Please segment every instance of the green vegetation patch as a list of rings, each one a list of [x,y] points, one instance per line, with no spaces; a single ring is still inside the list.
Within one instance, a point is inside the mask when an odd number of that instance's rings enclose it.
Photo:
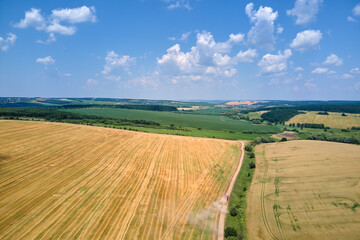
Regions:
[[[208,115],[188,114],[184,114],[172,112],[159,112],[140,110],[121,109],[105,108],[97,109],[91,108],[93,109],[67,109],[63,111],[86,115],[99,116],[119,119],[140,120],[154,121],[164,125],[170,125],[172,124],[178,126],[196,128],[219,131],[228,131],[237,132],[250,131],[253,133],[260,133],[264,134],[273,133],[279,133],[280,129],[276,126],[262,125],[256,125],[246,121],[241,121],[230,119],[226,116]]]
[[[261,118],[269,122],[276,123],[283,123],[289,120],[296,115],[300,114],[301,112],[293,108],[278,108],[280,109],[275,109],[261,115]]]

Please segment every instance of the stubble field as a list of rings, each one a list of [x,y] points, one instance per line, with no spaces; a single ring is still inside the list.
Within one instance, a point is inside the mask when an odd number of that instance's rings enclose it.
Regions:
[[[360,146],[340,143],[301,140],[281,143],[263,144],[256,147],[256,156],[257,166],[251,187],[247,199],[247,226],[249,239],[360,239],[360,183]]]
[[[216,239],[216,223],[218,215],[216,201],[222,197],[237,165],[240,154],[240,143],[231,141],[151,134],[77,125],[54,123],[10,121],[0,121],[0,239],[160,239]]]
[[[306,112],[306,114],[299,114],[295,116],[285,123],[288,125],[290,123],[308,123],[323,124],[328,127],[335,128],[341,128],[343,129],[355,127],[360,127],[360,114],[350,114],[346,113],[347,116],[342,116],[342,113],[329,112],[329,115],[322,115],[316,114],[319,112],[310,111],[312,112]]]

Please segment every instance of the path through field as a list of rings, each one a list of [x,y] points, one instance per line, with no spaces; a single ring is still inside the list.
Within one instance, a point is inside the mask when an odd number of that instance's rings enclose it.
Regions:
[[[218,240],[223,240],[224,238],[224,232],[226,216],[228,208],[228,201],[223,201],[225,200],[223,197],[222,206],[223,209],[224,210],[220,211],[220,216],[218,226],[219,231]],[[238,166],[233,176],[226,192],[229,196],[230,196],[235,183],[238,175],[241,169],[244,157],[244,144],[245,143],[241,142],[241,156],[239,160]]]
[[[217,239],[217,220],[219,216],[218,210],[211,205],[223,196],[234,172],[240,155],[240,142],[211,139],[152,134],[78,125],[56,123],[9,121],[0,121],[0,239],[181,239]]]

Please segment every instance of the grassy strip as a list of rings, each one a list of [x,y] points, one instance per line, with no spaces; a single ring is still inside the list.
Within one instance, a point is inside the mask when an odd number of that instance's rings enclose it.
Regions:
[[[248,156],[250,152],[246,151],[241,169],[236,181],[232,192],[229,201],[229,212],[226,217],[225,230],[225,237],[227,232],[235,232],[228,229],[235,229],[237,236],[229,237],[225,239],[246,239],[246,195],[251,183],[254,174],[255,168],[250,168],[250,163],[255,163],[255,159]]]

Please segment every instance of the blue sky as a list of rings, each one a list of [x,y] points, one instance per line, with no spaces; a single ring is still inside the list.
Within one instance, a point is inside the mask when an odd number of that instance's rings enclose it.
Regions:
[[[0,96],[47,97],[102,97],[168,99],[184,100],[191,99],[250,99],[319,100],[360,100],[360,1],[313,0],[263,1],[230,0],[224,1],[188,0],[78,1],[72,0],[50,1],[0,0]]]

